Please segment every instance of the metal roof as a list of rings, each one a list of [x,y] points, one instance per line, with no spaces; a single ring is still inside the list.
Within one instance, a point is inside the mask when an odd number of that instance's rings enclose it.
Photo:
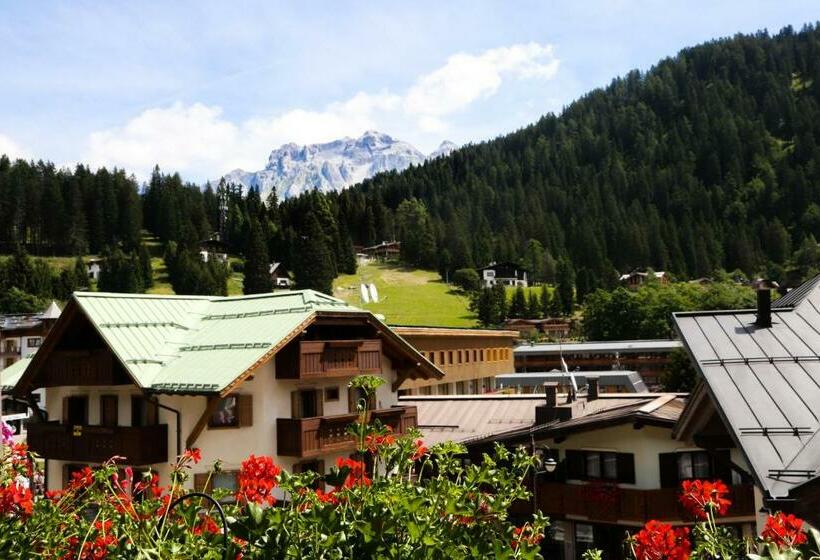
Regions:
[[[627,392],[632,393],[644,392],[648,390],[641,376],[636,371],[622,370],[607,370],[605,371],[580,371],[571,373],[579,384],[587,384],[587,377],[598,377],[600,386],[616,386],[625,388]],[[557,371],[549,372],[533,372],[502,374],[496,376],[496,381],[504,386],[515,386],[538,387],[549,381],[555,381],[566,384],[570,382],[570,373]]]
[[[33,355],[33,354],[20,359],[11,365],[0,371],[0,389],[3,392],[10,392],[16,384],[25,371]]]
[[[91,322],[137,384],[144,389],[163,392],[221,392],[262,360],[266,359],[297,330],[306,326],[316,315],[326,313],[363,315],[387,329],[378,319],[369,312],[350,306],[343,301],[312,290],[302,290],[234,297],[91,293],[76,292],[72,300]],[[437,371],[423,357],[407,345],[416,360]]]
[[[798,288],[800,296],[791,299],[793,306],[773,309],[771,328],[755,327],[755,310],[712,312],[678,313],[674,315],[675,324],[707,386],[727,428],[743,451],[761,486],[774,498],[787,496],[792,488],[818,475],[820,464],[820,439],[817,435],[820,425],[820,287],[816,278],[809,281],[810,286]]]
[[[544,425],[534,426],[536,406],[545,404],[544,394],[511,395],[497,394],[442,396],[404,396],[399,399],[401,404],[416,406],[418,411],[418,427],[422,432],[426,443],[432,444],[444,441],[467,443],[515,438],[537,432],[540,437],[551,437],[551,433],[587,430],[635,420],[642,420],[672,427],[683,409],[684,395],[668,393],[608,394],[589,401],[582,397],[570,404],[558,406],[573,408],[573,418]],[[566,395],[559,395],[559,403],[566,399]]]
[[[820,281],[820,273],[818,275],[801,285],[789,291],[784,295],[772,302],[772,308],[793,307],[799,303],[809,294],[810,294]]]
[[[614,341],[599,341],[560,343],[530,344],[526,343],[516,347],[514,351],[516,355],[544,355],[565,353],[570,354],[594,354],[613,353],[617,352],[621,354],[647,352],[669,352],[682,346],[681,342],[677,340],[667,340],[636,340]]]

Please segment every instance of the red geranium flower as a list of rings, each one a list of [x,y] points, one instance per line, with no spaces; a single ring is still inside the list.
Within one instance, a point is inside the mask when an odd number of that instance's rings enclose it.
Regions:
[[[281,469],[273,463],[272,458],[267,456],[256,456],[252,454],[243,462],[238,476],[239,490],[236,495],[237,501],[241,502],[245,501],[260,504],[273,505],[276,500],[272,493],[277,484]]]
[[[645,526],[635,537],[633,541],[636,560],[687,560],[691,552],[691,544],[688,538],[689,529],[685,528],[673,529],[670,524],[665,524],[655,520],[650,520]]]
[[[760,536],[765,540],[774,543],[780,548],[790,548],[805,543],[807,540],[806,534],[802,531],[803,520],[791,514],[785,514],[778,512],[774,515],[768,517],[764,528]]]
[[[366,476],[365,463],[348,458],[339,457],[337,460],[337,468],[341,469],[347,467],[350,471],[343,484],[343,487],[347,488],[351,488],[355,486],[370,486],[372,483],[371,479]]]
[[[535,533],[530,525],[525,525],[520,527],[516,527],[513,532],[513,539],[510,546],[514,549],[517,549],[521,544],[526,543],[532,546],[536,546],[541,542],[543,535],[539,533]]]
[[[192,449],[186,449],[181,458],[185,461],[191,460],[195,465],[201,461],[201,452],[199,448],[194,448]]]
[[[725,515],[732,503],[727,497],[729,493],[728,487],[721,480],[710,481],[700,480],[682,481],[681,493],[679,498],[680,502],[689,513],[697,519],[706,520],[710,511],[717,515]]]
[[[74,490],[79,490],[90,487],[94,482],[93,470],[87,466],[81,470],[72,473],[72,479],[69,485],[69,489]]]
[[[420,459],[427,454],[428,450],[421,439],[415,441],[416,448],[413,455],[411,457],[411,461],[416,461]]]

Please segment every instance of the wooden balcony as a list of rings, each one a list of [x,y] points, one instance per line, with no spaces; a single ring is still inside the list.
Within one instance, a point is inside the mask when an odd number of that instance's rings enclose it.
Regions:
[[[335,377],[348,377],[365,374],[377,374],[381,372],[382,342],[378,339],[300,341],[276,355],[276,376],[281,379],[311,379]]]
[[[356,448],[355,439],[347,433],[347,428],[357,420],[357,414],[338,415],[296,419],[290,418],[277,418],[277,455],[305,458],[316,457],[331,453],[351,451]],[[394,407],[371,411],[371,423],[377,419],[384,425],[391,427],[395,433],[400,434],[417,425],[417,407]]]
[[[643,523],[651,519],[655,519],[668,522],[679,521],[691,522],[691,518],[680,505],[678,499],[678,489],[661,489],[643,490],[624,488],[618,488],[611,500],[602,500],[593,497],[585,484],[571,484],[548,482],[541,482],[539,486],[537,496],[539,507],[544,514],[552,517],[581,516],[591,521],[608,522],[623,521]],[[725,517],[755,516],[753,489],[752,485],[731,486],[731,495],[732,505]],[[520,503],[515,506],[516,510],[524,511],[531,507],[529,503]]]
[[[30,422],[27,427],[27,439],[30,449],[47,459],[61,460],[82,463],[101,463],[115,456],[125,457],[124,463],[137,466],[166,462],[169,460],[168,453],[167,424],[141,427],[119,426],[115,427],[93,426],[74,426],[52,422],[40,423]]]

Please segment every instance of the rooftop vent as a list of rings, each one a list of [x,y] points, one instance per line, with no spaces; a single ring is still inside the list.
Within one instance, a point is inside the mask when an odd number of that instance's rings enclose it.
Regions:
[[[755,325],[760,328],[768,328],[772,326],[771,317],[771,291],[779,287],[777,282],[761,279],[759,279],[754,282],[753,286],[757,294],[757,311]]]

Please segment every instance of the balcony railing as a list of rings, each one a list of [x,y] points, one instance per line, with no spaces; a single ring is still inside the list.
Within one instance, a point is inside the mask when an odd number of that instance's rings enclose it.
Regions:
[[[353,451],[356,445],[354,439],[347,431],[348,426],[357,420],[357,414],[338,415],[296,419],[292,418],[277,418],[277,455],[305,458],[315,457],[336,452]],[[371,411],[370,423],[377,419],[384,425],[390,426],[394,433],[400,434],[417,425],[417,407],[394,407]]]
[[[553,517],[574,516],[581,516],[593,521],[607,522],[622,521],[646,522],[651,519],[666,521],[692,521],[680,505],[678,498],[678,488],[644,490],[625,488],[614,489],[606,498],[593,495],[588,484],[572,484],[548,482],[541,482],[538,487],[537,497],[540,510],[545,514]],[[750,484],[731,486],[731,495],[732,505],[725,517],[755,516],[753,488]],[[529,504],[521,503],[515,506],[516,510],[525,510]]]
[[[300,378],[308,378],[328,376],[349,376],[367,373],[376,373],[381,371],[381,340],[341,340],[337,341],[300,341]]]
[[[72,426],[55,422],[36,423],[30,422],[27,427],[27,439],[30,449],[48,459],[52,459],[84,463],[101,463],[115,456],[125,457],[124,463],[131,465],[147,465],[168,461],[167,424],[141,427]]]

